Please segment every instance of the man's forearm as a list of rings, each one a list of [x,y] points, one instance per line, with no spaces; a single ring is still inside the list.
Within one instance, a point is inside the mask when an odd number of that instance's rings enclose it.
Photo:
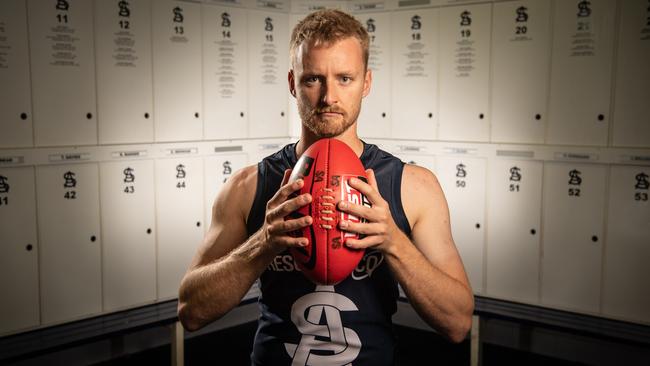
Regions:
[[[264,245],[262,236],[257,233],[226,255],[210,263],[191,270],[182,281],[179,293],[179,317],[185,328],[191,331],[197,330],[218,319],[237,306],[254,282],[266,268],[276,254],[268,245]]]
[[[393,251],[384,254],[393,273],[405,292],[411,304],[418,314],[431,326],[453,341],[460,342],[466,335],[471,325],[471,317],[474,305],[471,290],[459,281],[453,278],[431,264],[426,258],[404,234],[398,240]]]

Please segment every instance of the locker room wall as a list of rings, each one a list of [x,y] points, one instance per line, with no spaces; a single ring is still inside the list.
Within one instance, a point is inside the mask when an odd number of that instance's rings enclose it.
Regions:
[[[366,26],[371,37],[369,68],[373,71],[373,89],[363,102],[359,123],[359,134],[406,161],[433,170],[443,187],[450,210],[452,231],[475,294],[646,324],[650,324],[650,299],[644,279],[650,275],[649,192],[650,146],[650,4],[645,0],[541,0],[475,1],[432,0],[418,2],[382,1],[232,1],[6,0],[0,18],[0,290],[13,295],[0,305],[0,336],[174,298],[180,279],[210,223],[212,202],[222,185],[238,168],[255,163],[301,134],[296,104],[286,88],[289,31],[306,13],[325,7],[349,10]]]

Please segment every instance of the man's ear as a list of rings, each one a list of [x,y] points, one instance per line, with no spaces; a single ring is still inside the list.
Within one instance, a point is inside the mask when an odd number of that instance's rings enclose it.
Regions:
[[[366,97],[369,93],[371,88],[372,80],[372,71],[369,69],[367,69],[364,77],[364,81],[362,97]]]
[[[288,73],[288,78],[289,90],[292,95],[295,99],[296,96],[295,83],[295,78],[293,69],[290,69]]]

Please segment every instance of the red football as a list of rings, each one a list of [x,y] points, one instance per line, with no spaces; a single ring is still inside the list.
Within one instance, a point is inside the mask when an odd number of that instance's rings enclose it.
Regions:
[[[312,281],[318,284],[333,285],[342,281],[354,270],[363,256],[364,251],[351,249],[344,245],[347,238],[359,238],[358,234],[341,231],[338,222],[345,220],[360,222],[360,218],[342,212],[337,209],[338,202],[342,200],[370,206],[365,196],[348,184],[350,178],[355,177],[366,180],[364,167],[354,151],[342,141],[327,138],[319,140],[308,148],[300,158],[292,171],[289,182],[303,177],[305,183],[298,194],[311,193],[313,201],[288,217],[295,218],[310,215],[313,219],[313,223],[299,232],[293,233],[294,236],[304,237],[309,240],[309,244],[301,248],[291,248],[290,252],[301,271]]]

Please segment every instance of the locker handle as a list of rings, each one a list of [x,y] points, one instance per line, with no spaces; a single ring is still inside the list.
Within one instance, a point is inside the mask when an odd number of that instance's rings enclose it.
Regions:
[[[484,114],[482,113],[479,114],[479,119],[484,119]]]
[[[202,226],[201,225],[200,221],[197,221],[196,226],[198,227]]]
[[[31,251],[33,248],[34,247],[30,244],[27,244],[26,249],[27,251]]]
[[[285,114],[283,110],[281,113],[281,117],[284,117]]]
[[[595,235],[591,237],[593,243],[594,242],[598,242],[599,238],[598,240],[598,236]]]
[[[27,114],[23,112],[23,113],[20,114],[20,118],[23,120],[26,120],[27,118]]]
[[[146,118],[144,119],[149,119],[150,115],[150,114],[145,112],[144,117]]]
[[[240,117],[244,118],[242,117],[244,117],[244,112],[240,112]]]
[[[91,118],[92,120],[92,115],[93,117],[92,113],[87,113],[86,116],[86,118],[90,120]]]
[[[533,236],[534,235],[536,234],[536,230],[535,229],[531,229],[530,232]]]
[[[384,112],[382,112],[382,118],[385,118],[386,117],[386,113]]]
[[[476,223],[475,227],[478,229],[480,229],[481,226],[480,223]]]
[[[147,234],[151,234],[152,232],[151,228],[149,228],[146,230]]]
[[[96,240],[96,236],[94,235],[92,235],[90,239],[92,241],[90,242],[95,242]]]
[[[602,114],[600,114],[597,116],[598,120],[599,121],[603,121],[604,119],[604,115]]]
[[[541,118],[541,114],[536,114],[535,117],[536,120],[540,120]]]
[[[428,113],[428,118],[432,118],[433,116],[433,114],[432,113]]]
[[[199,118],[199,113],[197,112],[195,112],[194,116],[196,117],[194,118]]]

